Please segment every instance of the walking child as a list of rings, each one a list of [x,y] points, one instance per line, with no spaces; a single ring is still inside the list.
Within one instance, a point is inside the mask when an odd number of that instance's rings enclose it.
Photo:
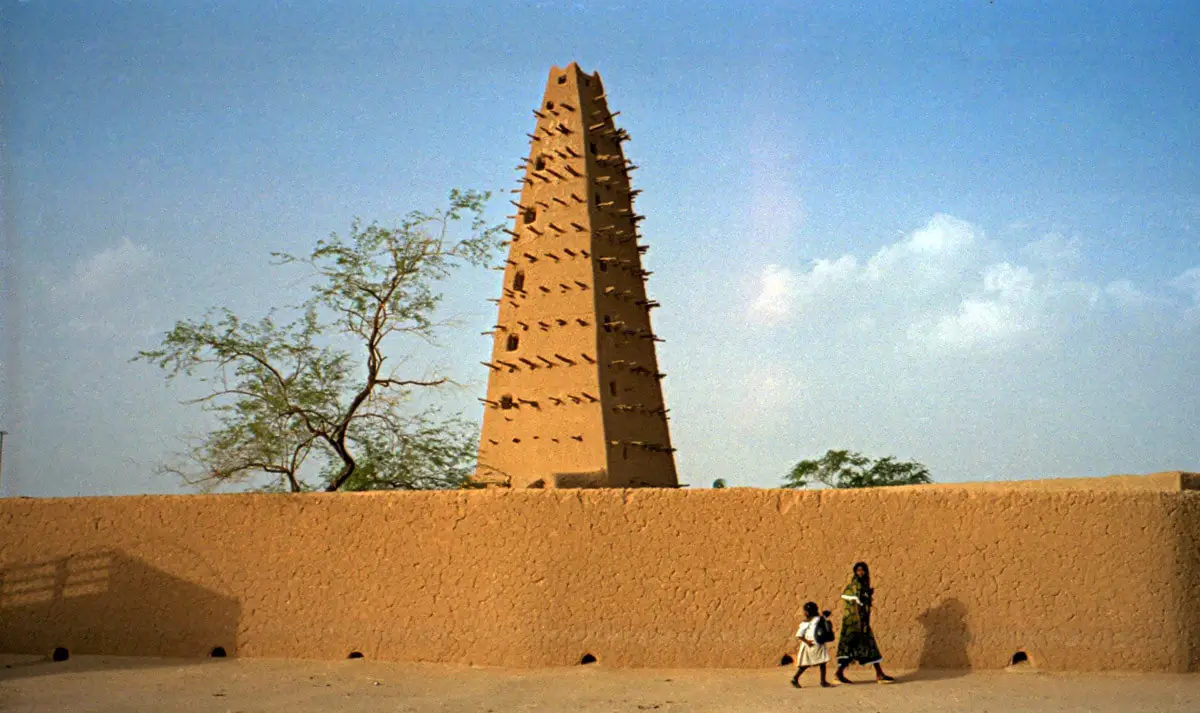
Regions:
[[[791,680],[792,687],[800,688],[799,678],[804,671],[811,666],[819,666],[821,687],[832,687],[826,679],[827,663],[830,659],[826,645],[827,641],[832,639],[832,628],[821,614],[817,604],[810,601],[803,606],[806,619],[800,626],[796,634],[800,642],[797,658],[798,668]]]

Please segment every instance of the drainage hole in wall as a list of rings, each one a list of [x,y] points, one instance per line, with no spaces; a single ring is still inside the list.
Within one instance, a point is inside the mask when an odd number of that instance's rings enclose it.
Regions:
[[[580,665],[593,664],[597,662],[596,657],[589,653],[585,653],[580,660]]]
[[[364,655],[358,651],[352,651],[347,658],[350,659],[363,659]]]
[[[221,646],[217,646],[212,649],[210,653],[210,657],[215,658],[223,658],[227,657],[227,653],[225,649]]]
[[[1029,661],[1028,655],[1023,651],[1018,651],[1012,655],[1010,665],[1014,666],[1019,664],[1028,663]]]
[[[59,662],[67,661],[70,655],[68,649],[64,647],[56,647],[53,651],[51,657],[52,661]]]
[[[786,654],[781,657],[779,665],[782,666],[789,666],[793,664],[795,659],[790,655]]]

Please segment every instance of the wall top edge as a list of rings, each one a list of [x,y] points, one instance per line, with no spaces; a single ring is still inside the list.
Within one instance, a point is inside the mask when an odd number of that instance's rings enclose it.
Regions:
[[[1088,478],[1070,478],[993,482],[967,482],[845,490],[791,490],[776,488],[728,487],[722,493],[777,495],[816,495],[840,497],[885,496],[900,494],[923,493],[948,495],[955,492],[989,494],[1016,493],[1076,493],[1083,492],[1128,494],[1139,493],[1180,493],[1186,491],[1200,491],[1200,472],[1170,471],[1143,475],[1116,475]],[[648,496],[659,497],[692,497],[702,494],[718,495],[715,490],[708,488],[642,488],[562,489],[554,490],[498,488],[494,489],[439,491],[380,491],[333,493],[320,492],[299,494],[237,493],[111,495],[57,497],[37,497],[21,496],[0,499],[0,504],[24,501],[162,500],[186,498],[295,498],[299,499],[352,498],[396,498],[430,497],[443,498],[452,495],[468,497],[500,497],[518,494],[527,497],[575,497],[600,498],[617,495],[627,500]]]

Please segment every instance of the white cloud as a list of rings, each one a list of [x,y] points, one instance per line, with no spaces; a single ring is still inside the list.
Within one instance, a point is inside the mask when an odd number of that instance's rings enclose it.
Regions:
[[[800,296],[812,297],[822,293],[831,288],[843,287],[850,284],[859,270],[857,260],[851,255],[845,255],[833,261],[821,259],[814,261],[813,266],[806,279],[801,282],[799,288]]]
[[[944,214],[936,214],[925,227],[914,232],[904,245],[910,252],[921,254],[943,255],[956,253],[977,242],[976,229],[969,223]]]
[[[940,317],[931,335],[938,345],[959,349],[980,349],[991,350],[1011,343],[1014,339],[1035,329],[1040,322],[1033,274],[1026,268],[1005,262],[986,268],[983,277],[981,294],[963,299],[956,313]],[[915,336],[921,337],[921,330],[916,330]]]
[[[1127,279],[1120,279],[1109,283],[1103,290],[1105,296],[1109,298],[1114,304],[1124,307],[1140,307],[1155,302],[1163,301],[1154,297],[1147,292],[1139,288],[1131,281]]]
[[[1032,274],[1027,268],[1004,262],[989,267],[984,274],[983,284],[985,292],[1000,294],[1001,298],[1023,300],[1028,299],[1034,289],[1034,279]]]
[[[1077,265],[1082,257],[1082,248],[1081,241],[1077,238],[1067,238],[1058,233],[1050,233],[1030,243],[1020,249],[1021,255],[1031,261],[1047,267],[1065,267]]]
[[[946,214],[936,214],[921,228],[880,249],[863,261],[849,254],[836,258],[815,260],[801,270],[773,263],[761,272],[758,291],[749,304],[748,312],[755,321],[778,328],[794,325],[825,329],[819,323],[838,325],[837,333],[870,331],[877,340],[891,340],[897,350],[938,354],[944,352],[991,354],[1016,348],[1043,348],[1061,340],[1100,306],[1107,303],[1127,310],[1168,301],[1120,279],[1104,287],[1074,275],[1084,253],[1081,240],[1052,233],[1012,249],[989,239],[980,227]],[[1200,306],[1200,268],[1193,268],[1176,279],[1173,286],[1191,295]]]
[[[1182,273],[1171,282],[1172,286],[1179,290],[1190,294],[1191,298],[1196,306],[1200,307],[1200,265],[1189,269]]]
[[[75,332],[109,334],[118,332],[127,335],[146,330],[154,300],[151,294],[158,285],[147,285],[147,277],[152,271],[156,258],[150,250],[124,237],[120,243],[78,260],[67,270],[46,269],[42,273],[41,282],[46,295],[46,318],[53,324]]]
[[[777,323],[789,316],[795,299],[795,279],[791,271],[776,265],[769,265],[764,268],[761,278],[761,287],[750,308],[751,316],[762,322]]]
[[[904,280],[910,288],[928,287],[946,279],[952,273],[958,271],[983,249],[984,235],[978,228],[967,222],[945,214],[935,214],[928,223],[900,242],[883,247],[868,259],[865,266],[864,277],[872,281]]]
[[[124,238],[120,244],[102,251],[78,262],[75,268],[75,284],[82,295],[94,297],[102,296],[114,288],[123,286],[126,281],[142,273],[150,264],[153,254],[145,247],[134,244],[129,238]]]
[[[798,310],[806,308],[852,286],[861,276],[857,260],[851,255],[845,255],[834,260],[814,260],[807,271],[799,272],[777,265],[768,265],[762,270],[758,292],[750,306],[750,316],[756,321],[769,324],[779,324],[791,318]]]
[[[1036,319],[1016,305],[996,300],[967,299],[963,301],[956,314],[944,316],[939,320],[931,335],[936,341],[938,346],[967,350],[981,349],[990,351],[1006,345],[1017,336],[1027,333],[1036,326]],[[927,334],[920,330],[914,330],[913,337],[924,338]]]

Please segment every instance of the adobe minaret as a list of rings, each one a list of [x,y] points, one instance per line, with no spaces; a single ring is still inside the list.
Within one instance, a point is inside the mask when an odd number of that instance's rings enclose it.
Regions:
[[[615,126],[598,73],[589,76],[574,63],[551,70],[541,106],[533,112],[537,119],[528,159],[516,168],[522,172],[510,246],[498,311],[486,398],[476,482],[514,487],[678,487],[656,355],[649,312],[659,304],[647,299],[640,257],[648,248],[638,243],[637,224],[643,217],[634,213],[628,173],[636,168],[625,159],[621,145],[629,135]]]

